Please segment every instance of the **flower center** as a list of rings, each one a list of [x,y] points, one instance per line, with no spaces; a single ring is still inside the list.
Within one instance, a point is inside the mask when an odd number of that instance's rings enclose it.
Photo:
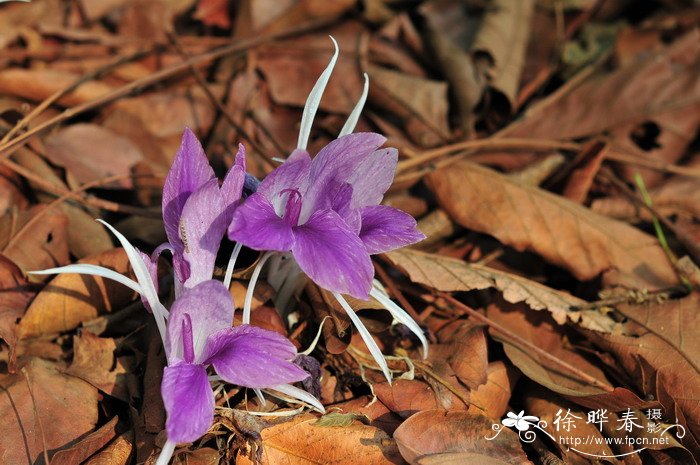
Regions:
[[[289,189],[285,189],[280,192],[280,196],[286,193],[289,193],[283,218],[290,226],[297,226],[302,206],[302,194],[296,189],[291,188]]]

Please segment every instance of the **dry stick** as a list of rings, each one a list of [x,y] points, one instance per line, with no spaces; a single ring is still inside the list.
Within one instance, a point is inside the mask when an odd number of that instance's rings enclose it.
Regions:
[[[31,137],[75,116],[102,106],[120,98],[143,89],[172,76],[187,70],[189,66],[197,65],[277,39],[309,31],[332,23],[328,20],[310,22],[297,27],[271,34],[241,40],[234,43],[196,56],[181,63],[176,64],[156,72],[149,76],[139,79],[107,93],[90,101],[65,110],[58,115],[6,143],[0,145],[0,159],[9,157],[12,153],[27,142]]]
[[[242,126],[237,123],[228,111],[212,92],[204,78],[194,65],[189,65],[189,70],[192,75],[209,100],[217,109],[230,125],[236,129],[253,147],[257,152],[266,157],[265,152],[247,132]],[[176,50],[184,60],[188,60],[191,58],[182,47],[175,34],[170,33],[168,35]],[[272,162],[268,158],[267,162]]]
[[[28,221],[18,230],[14,233],[8,242],[3,251],[5,251],[18,240],[19,236],[41,218],[44,214],[65,201],[88,189],[96,187],[125,179],[129,179],[133,175],[115,175],[84,184],[56,199],[49,204],[42,210]],[[153,175],[147,174],[141,176],[148,177]]]
[[[151,217],[156,218],[161,216],[158,213],[148,210],[102,199],[94,197],[84,197],[74,193],[68,189],[56,185],[33,173],[24,167],[8,159],[0,159],[0,162],[20,175],[38,185],[47,192],[56,196],[71,195],[78,201],[87,205],[109,211],[128,214],[132,214],[145,217]]]
[[[438,292],[439,295],[458,308],[473,317],[488,325],[489,327],[521,345],[536,353],[540,356],[556,364],[585,381],[610,393],[615,389],[609,385],[604,383],[570,364],[552,355],[528,341],[517,335],[485,316],[476,311],[444,292]]]
[[[441,157],[449,154],[463,150],[526,150],[531,151],[570,150],[574,151],[580,149],[580,144],[565,141],[542,139],[514,138],[491,138],[464,141],[448,145],[435,149],[427,151],[410,159],[398,163],[397,173],[402,174],[406,171],[415,168],[420,167]]]
[[[9,130],[7,134],[0,140],[0,144],[6,144],[11,138],[51,105],[86,82],[96,79],[105,74],[129,62],[137,60],[157,51],[158,47],[148,50],[140,50],[128,56],[119,58],[79,78],[74,82],[65,88],[56,92],[47,98],[26,115]]]

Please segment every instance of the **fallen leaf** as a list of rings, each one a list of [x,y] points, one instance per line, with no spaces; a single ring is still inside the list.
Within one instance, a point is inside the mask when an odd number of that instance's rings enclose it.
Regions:
[[[471,390],[487,382],[488,359],[487,354],[487,343],[483,327],[465,325],[459,328],[453,329],[452,338],[445,344],[431,344],[430,349],[430,358],[446,360],[454,371],[457,378]]]
[[[366,416],[370,421],[370,425],[378,428],[391,435],[400,424],[402,420],[399,416],[390,411],[381,401],[374,400],[369,396],[362,396],[351,400],[331,405],[327,407],[328,411],[335,411],[336,409],[341,412],[360,414]]]
[[[574,367],[583,374],[596,379],[602,385],[610,385],[603,371],[580,354],[566,347],[564,342],[563,335],[546,313],[531,311],[521,304],[509,304],[505,302],[495,302],[487,307],[487,317],[501,326],[560,360]],[[526,346],[521,346],[517,340],[512,340],[500,332],[491,331],[492,336],[504,343],[504,349],[510,361],[528,377],[541,385],[558,393],[571,396],[585,396],[605,393],[605,391],[584,378],[575,374],[532,350]]]
[[[7,215],[0,219],[0,240],[3,244],[3,254],[13,261],[25,272],[49,268],[67,264],[69,259],[67,236],[67,218],[58,208],[50,208],[43,205],[39,205],[20,213],[16,218],[12,218]],[[40,218],[33,219],[40,214]]]
[[[73,338],[73,360],[71,364],[64,372],[75,377],[82,379],[104,392],[125,402],[130,402],[127,382],[130,375],[122,362],[114,353],[117,346],[116,341],[111,338],[101,338],[87,331],[81,331],[79,335]]]
[[[228,0],[199,0],[194,14],[194,18],[199,19],[204,24],[208,26],[214,26],[225,29],[229,28],[231,25],[231,20],[229,12],[229,6],[230,4]]]
[[[401,454],[410,464],[427,463],[441,463],[441,461],[423,461],[433,455],[445,454],[462,454],[464,459],[476,459],[476,462],[481,463],[481,456],[485,456],[487,463],[517,465],[530,464],[521,446],[517,435],[510,430],[504,429],[492,440],[487,440],[486,437],[493,437],[492,420],[484,416],[468,412],[433,410],[416,413],[401,424],[394,435]],[[455,456],[451,455],[449,463],[457,463]]]
[[[69,465],[83,462],[89,457],[107,444],[118,435],[117,428],[119,419],[116,415],[104,425],[95,431],[89,434],[74,445],[66,449],[56,452],[51,458],[50,465]]]
[[[119,436],[115,441],[110,444],[103,450],[98,453],[89,460],[85,465],[125,465],[129,464],[133,453],[134,445],[134,435],[133,431],[128,431]]]
[[[50,135],[45,141],[47,158],[53,163],[64,167],[82,183],[88,183],[98,181],[104,178],[115,176],[128,176],[131,171],[131,167],[142,160],[143,156],[138,148],[126,138],[117,135],[111,131],[93,124],[74,124]],[[101,187],[111,187],[130,188],[132,184],[129,178],[125,178],[119,181]]]
[[[400,456],[393,440],[383,431],[371,426],[356,424],[341,428],[316,426],[316,417],[308,414],[296,416],[291,420],[262,429],[263,464],[272,464],[283,463],[291,465],[314,464],[322,463],[332,465],[363,463],[382,464],[393,464],[400,463]]]
[[[68,446],[71,442],[92,431],[98,418],[97,404],[98,394],[96,389],[84,381],[60,373],[56,364],[35,357],[23,367],[22,373],[11,375],[0,375],[0,425],[3,433],[0,437],[0,459],[5,463],[12,464],[37,463],[44,450],[52,451]]]
[[[17,323],[24,313],[29,303],[36,293],[31,287],[21,271],[12,261],[0,254],[0,289],[3,289],[0,293],[0,338],[10,347],[9,364],[9,371],[14,374],[15,370],[14,362],[15,360],[15,345],[18,339],[16,331]]]
[[[82,208],[67,202],[62,202],[59,208],[68,218],[68,245],[71,255],[80,259],[112,249],[113,245],[111,238],[103,226],[99,222],[95,221],[95,215],[86,211]]]
[[[510,365],[500,361],[489,363],[487,371],[487,380],[485,384],[479,386],[470,392],[470,401],[484,409],[484,414],[493,419],[501,418],[505,413],[509,404],[513,388],[519,377],[518,371]]]
[[[0,93],[20,97],[34,101],[42,101],[57,92],[65,89],[77,81],[81,76],[68,72],[53,70],[48,68],[38,69],[9,68],[0,71]],[[78,105],[103,96],[113,90],[113,86],[97,81],[89,81],[60,99],[58,103],[64,106],[71,106]]]
[[[655,237],[648,235],[629,225],[596,214],[582,206],[540,189],[520,184],[488,168],[464,161],[432,173],[428,181],[440,204],[456,222],[467,228],[492,235],[503,243],[520,251],[531,250],[543,256],[547,261],[565,268],[581,280],[590,280],[602,273],[607,284],[616,284],[639,289],[657,289],[673,286],[678,280],[674,270]]]
[[[584,327],[599,331],[610,332],[615,329],[615,322],[596,311],[581,311],[575,310],[586,302],[564,292],[555,290],[538,283],[519,276],[477,264],[471,264],[464,261],[409,249],[403,249],[390,252],[386,255],[394,264],[405,270],[411,280],[441,291],[450,292],[495,288],[502,292],[505,300],[512,303],[523,302],[535,310],[548,310],[560,325],[569,320],[580,323]]]
[[[382,403],[390,410],[403,418],[407,418],[421,411],[444,408],[440,401],[434,388],[425,382],[417,380],[409,380],[397,379],[390,385],[385,382],[374,384],[374,393]],[[459,398],[450,393],[451,399],[451,409],[467,410],[468,406],[463,403]]]
[[[134,292],[123,285],[105,278],[74,274],[60,274],[52,279],[33,301],[19,325],[18,332],[20,338],[34,337],[47,334],[52,334],[76,328],[82,322],[87,321],[101,314],[112,312],[124,306],[134,298]],[[127,256],[123,249],[117,248],[82,260],[80,263],[89,263],[104,266],[122,274],[130,275],[130,268]]]

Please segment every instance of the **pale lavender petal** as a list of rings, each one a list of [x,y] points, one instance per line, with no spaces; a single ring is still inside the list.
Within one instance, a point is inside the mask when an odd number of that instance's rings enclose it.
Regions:
[[[327,290],[340,293],[349,294],[359,299],[368,300],[368,294],[371,288],[374,272],[370,258],[360,238],[352,232],[336,212],[330,210],[315,212],[307,223],[294,229],[295,241],[292,252],[296,261],[301,269],[317,284]]]
[[[355,168],[376,151],[386,140],[384,136],[374,133],[357,133],[347,135],[334,140],[326,146],[316,155],[311,163],[310,172],[310,184],[308,190],[304,195],[304,204],[300,219],[301,225],[315,212],[323,208],[323,204],[327,202],[326,197],[336,195],[331,186],[339,186],[350,178]]]
[[[309,154],[303,150],[295,150],[286,161],[266,176],[257,188],[257,193],[265,197],[274,207],[274,209],[278,216],[282,216],[284,212],[285,200],[286,196],[282,195],[282,191],[289,189],[295,189],[303,195],[307,190],[309,183],[309,172],[311,164],[311,160]]]
[[[170,243],[177,248],[181,247],[178,231],[179,227],[179,219],[188,197],[209,180],[215,178],[214,172],[210,165],[202,147],[196,136],[189,128],[185,128],[180,147],[166,178],[163,190],[162,203],[163,217],[167,236]]]
[[[190,287],[212,278],[217,253],[228,224],[226,218],[224,202],[216,180],[212,179],[192,194],[187,201],[181,215],[178,233],[183,245],[183,251],[182,256],[189,262],[190,274],[184,286]]]
[[[226,224],[230,223],[233,212],[242,196],[244,184],[246,179],[246,173],[245,148],[243,144],[239,144],[239,148],[233,164],[224,178],[221,188],[221,193],[224,200],[226,211]]]
[[[196,364],[180,363],[173,366],[165,367],[161,387],[161,392],[167,416],[166,427],[168,439],[177,443],[193,442],[203,436],[211,426],[213,421],[215,402],[213,393],[208,380],[205,366]]]
[[[189,315],[192,331],[195,362],[199,363],[203,358],[202,354],[208,337],[220,330],[231,327],[233,319],[234,307],[232,297],[220,281],[210,280],[201,283],[190,289],[185,289],[172,305],[167,324],[167,334],[165,344],[166,352],[169,362],[183,360],[183,336],[182,331],[185,314]]]
[[[278,215],[271,204],[261,193],[257,192],[249,197],[245,202],[238,207],[234,213],[232,222],[228,230],[229,240],[240,242],[251,249],[260,250],[290,251],[294,240],[292,228],[289,223]]]
[[[210,336],[206,345],[206,351],[205,362],[212,365],[219,376],[226,381],[244,387],[261,389],[279,384],[299,381],[307,378],[309,374],[291,361],[296,355],[296,350],[293,344],[283,336],[275,332],[248,325],[243,325],[223,330]]]
[[[375,151],[368,157],[356,166],[347,182],[353,187],[353,195],[351,205],[353,209],[369,206],[378,205],[382,201],[384,194],[389,188],[393,181],[396,169],[398,158],[398,151],[394,148],[388,148]]]
[[[387,206],[379,205],[361,208],[362,220],[362,227],[360,233],[360,237],[369,253],[374,254],[382,253],[419,242],[426,237],[418,228],[415,219],[410,215],[400,210]]]

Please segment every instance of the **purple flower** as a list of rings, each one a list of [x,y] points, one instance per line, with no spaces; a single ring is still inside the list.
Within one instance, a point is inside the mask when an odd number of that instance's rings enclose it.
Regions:
[[[183,134],[182,141],[164,184],[162,206],[165,229],[170,249],[173,255],[173,264],[178,284],[189,288],[212,278],[216,256],[227,226],[230,222],[238,202],[241,198],[246,177],[245,172],[245,149],[241,143],[234,163],[226,175],[221,188],[201,145],[191,129],[186,128]],[[152,262],[157,261],[157,253],[153,253]]]
[[[184,291],[171,307],[165,344],[168,365],[164,371],[161,391],[167,414],[166,428],[169,440],[178,443],[194,441],[205,433],[211,425],[214,413],[214,395],[209,385],[206,367],[211,365],[219,376],[227,382],[248,388],[261,389],[303,380],[310,375],[291,361],[297,356],[295,347],[284,337],[277,333],[248,325],[232,327],[234,305],[228,290],[218,281],[208,280]]]
[[[420,241],[425,237],[416,227],[416,222],[410,215],[391,207],[378,205],[392,182],[397,162],[396,149],[378,149],[387,140],[379,134],[359,133],[342,136],[326,146],[312,160],[306,150],[296,150],[284,163],[265,178],[254,193],[235,211],[228,232],[229,238],[257,250],[290,251],[301,269],[318,285],[328,290],[368,300],[374,273],[369,254],[380,253]]]

